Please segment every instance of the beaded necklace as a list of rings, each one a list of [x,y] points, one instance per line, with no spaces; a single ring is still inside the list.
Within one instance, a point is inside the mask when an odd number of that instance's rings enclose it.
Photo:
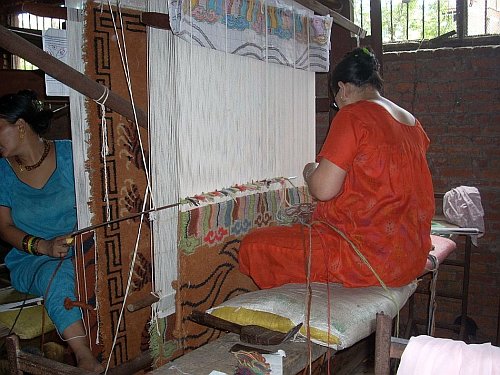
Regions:
[[[42,155],[39,161],[36,163],[32,165],[25,165],[23,164],[18,156],[15,156],[14,158],[21,172],[25,170],[29,171],[33,170],[37,168],[41,165],[48,155],[50,150],[50,142],[46,140],[43,140],[44,144],[44,150]]]

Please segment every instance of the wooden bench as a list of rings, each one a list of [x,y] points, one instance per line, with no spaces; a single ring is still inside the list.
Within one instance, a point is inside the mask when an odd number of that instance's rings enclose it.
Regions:
[[[249,346],[248,344],[240,342],[238,334],[230,333],[197,349],[192,351],[173,361],[149,373],[152,375],[186,374],[208,374],[214,370],[229,374],[233,374],[238,363],[235,355],[231,353],[231,349],[234,345],[239,344]],[[311,343],[310,347],[311,351],[311,356],[309,356],[309,346],[307,342],[295,342],[290,340],[276,346],[265,346],[251,345],[250,347],[258,348],[273,352],[281,349],[287,354],[283,359],[283,374],[288,375],[295,375],[305,368],[310,361],[313,362],[326,352],[329,348]]]

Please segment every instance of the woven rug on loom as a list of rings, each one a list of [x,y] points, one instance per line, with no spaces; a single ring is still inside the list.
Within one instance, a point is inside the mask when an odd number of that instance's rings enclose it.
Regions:
[[[224,202],[212,204],[181,213],[179,223],[179,269],[177,314],[178,318],[176,330],[183,336],[183,348],[187,350],[198,347],[218,337],[221,332],[193,323],[185,318],[194,310],[203,311],[237,295],[258,289],[251,279],[239,271],[237,261],[239,245],[244,235],[254,228],[277,225],[277,215],[282,207],[310,202],[310,197],[304,192],[304,188],[290,188],[282,190],[273,190],[244,196]]]
[[[145,308],[134,312],[123,309],[123,316],[116,334],[120,313],[124,304],[131,263],[139,230],[140,218],[104,226],[96,230],[95,237],[97,253],[96,264],[97,268],[96,295],[98,311],[100,343],[103,347],[104,360],[111,356],[110,367],[132,359],[148,348],[150,309]],[[87,105],[90,139],[88,167],[91,185],[90,209],[93,215],[92,224],[107,222],[106,190],[108,193],[110,220],[141,212],[147,183],[138,140],[138,134],[134,125],[121,115],[107,110],[105,114],[109,152],[105,159],[101,157],[102,140],[101,109],[94,101],[88,100]],[[103,84],[115,93],[128,100],[129,94],[110,11],[89,3],[86,9],[84,54],[86,75],[92,79]],[[143,111],[147,110],[146,64],[146,31],[138,13],[122,9],[122,15],[132,89],[136,106]],[[151,292],[151,261],[149,223],[145,220],[142,226],[141,238],[126,304],[135,303],[149,297]],[[143,142],[148,139],[146,129],[140,129]],[[118,34],[121,38],[120,23],[117,19]],[[116,336],[116,345],[111,353],[111,347]],[[87,279],[87,284],[95,281]]]

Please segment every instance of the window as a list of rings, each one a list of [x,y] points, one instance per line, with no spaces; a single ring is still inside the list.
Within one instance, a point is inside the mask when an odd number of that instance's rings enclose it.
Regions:
[[[40,33],[50,28],[62,29],[64,26],[64,20],[46,17],[41,17],[26,13],[22,13],[11,17],[9,24],[15,28],[14,30],[22,36],[21,34],[26,33],[31,35],[37,38],[42,38]],[[12,69],[29,70],[34,70],[38,68],[25,60],[17,56],[12,56]],[[41,39],[40,40],[41,45]]]
[[[382,16],[382,42],[385,43],[428,40],[443,36],[454,36],[461,27],[464,37],[500,35],[500,0],[381,0]],[[370,0],[353,0],[353,8],[354,22],[366,30],[370,31]],[[465,9],[462,22],[459,18],[459,8]]]

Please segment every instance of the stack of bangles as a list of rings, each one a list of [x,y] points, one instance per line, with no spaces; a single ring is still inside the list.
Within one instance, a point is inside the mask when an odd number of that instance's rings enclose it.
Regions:
[[[42,238],[27,234],[23,239],[22,242],[22,247],[25,252],[32,255],[42,255],[44,254],[38,252],[37,249],[39,243]]]

